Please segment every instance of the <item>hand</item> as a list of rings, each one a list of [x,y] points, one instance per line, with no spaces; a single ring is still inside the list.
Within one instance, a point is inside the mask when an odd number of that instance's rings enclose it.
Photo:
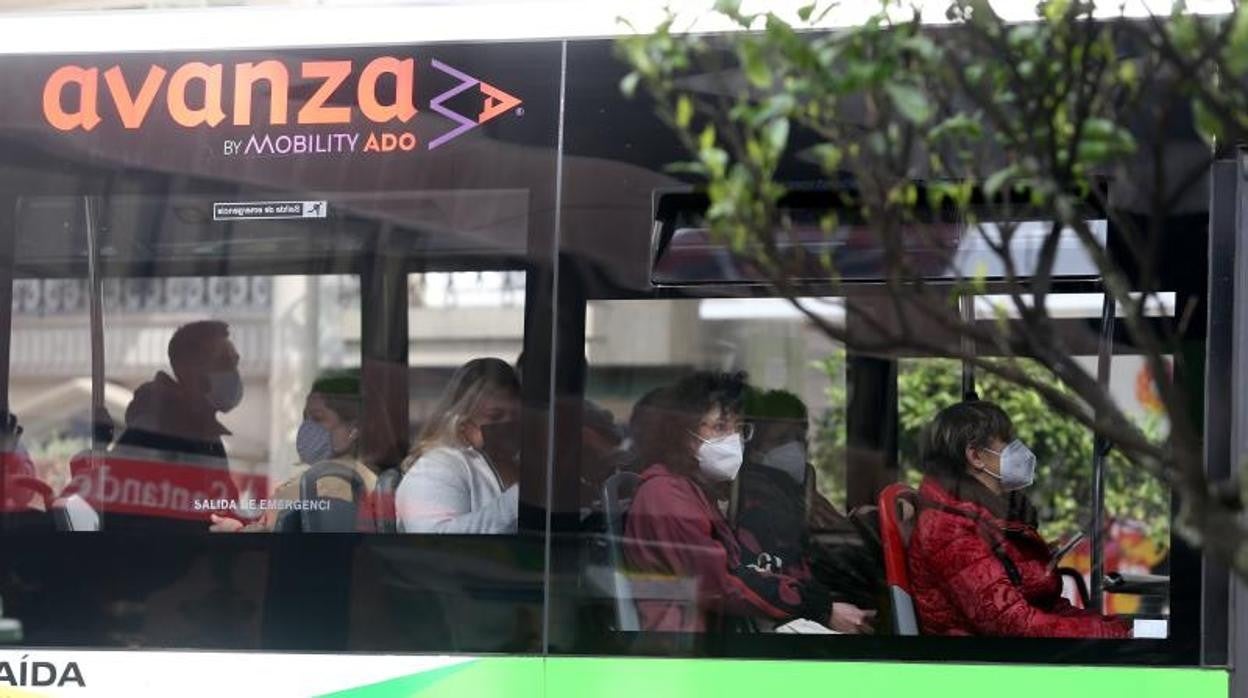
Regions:
[[[876,615],[876,611],[862,609],[852,604],[836,602],[832,606],[832,613],[828,626],[838,632],[849,634],[870,634],[874,632],[872,625]]]
[[[243,523],[236,519],[229,517],[225,517],[214,514],[210,514],[211,522],[209,530],[213,532],[237,532],[243,528]]]

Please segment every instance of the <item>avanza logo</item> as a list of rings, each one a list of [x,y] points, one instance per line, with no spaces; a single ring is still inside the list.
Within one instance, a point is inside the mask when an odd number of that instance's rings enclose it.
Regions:
[[[46,123],[61,131],[92,131],[114,112],[124,129],[139,131],[147,122],[161,93],[168,115],[181,128],[213,128],[225,123],[238,127],[252,126],[256,102],[268,96],[267,127],[292,126],[290,97],[292,70],[278,59],[234,64],[228,72],[225,65],[190,61],[170,71],[160,66],[150,65],[140,82],[117,65],[107,69],[69,65],[56,69],[44,83],[42,106]],[[368,61],[355,80],[354,104],[342,105],[331,100],[355,73],[352,60],[306,61],[297,65],[299,79],[317,82],[314,91],[295,111],[293,125],[319,127],[354,123],[358,113],[365,121],[380,125],[408,124],[418,112],[415,95],[416,60],[385,56]],[[428,149],[438,148],[480,125],[519,108],[523,101],[512,94],[435,59],[431,66],[459,83],[430,100],[430,109],[455,123],[455,127],[428,142]],[[255,134],[249,139],[225,142],[225,155],[246,154],[254,140],[253,154],[354,152],[362,141],[362,151],[413,150],[417,139],[411,132],[395,133],[324,133]],[[483,104],[476,115],[464,115],[447,107],[447,101],[476,87]],[[226,110],[227,71],[232,78],[230,111]],[[111,111],[101,111],[101,100],[112,107]],[[261,82],[268,88],[256,97]]]

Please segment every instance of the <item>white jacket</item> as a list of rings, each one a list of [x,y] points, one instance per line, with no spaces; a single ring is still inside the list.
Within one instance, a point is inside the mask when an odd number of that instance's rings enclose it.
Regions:
[[[518,506],[518,487],[514,485],[503,491],[498,477],[483,455],[471,448],[439,447],[423,453],[404,475],[396,493],[396,509],[399,531],[409,533],[449,533],[490,534],[513,533],[517,530]]]

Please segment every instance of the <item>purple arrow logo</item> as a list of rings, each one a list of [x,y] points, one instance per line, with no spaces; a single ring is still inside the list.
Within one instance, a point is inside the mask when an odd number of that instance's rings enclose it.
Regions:
[[[444,102],[467,90],[478,85],[481,81],[435,59],[431,61],[433,67],[459,80],[459,84],[433,98],[430,104],[432,110],[458,124],[454,129],[434,139],[429,142],[428,149],[432,150],[474,128],[477,122],[443,106]]]
[[[496,118],[520,106],[522,102],[519,98],[454,68],[435,59],[430,62],[434,68],[459,80],[459,84],[432,99],[430,105],[432,110],[458,124],[454,129],[430,141],[427,149],[432,150],[454,139],[478,125]],[[446,101],[476,86],[484,99],[482,110],[475,120],[454,111],[443,105]]]

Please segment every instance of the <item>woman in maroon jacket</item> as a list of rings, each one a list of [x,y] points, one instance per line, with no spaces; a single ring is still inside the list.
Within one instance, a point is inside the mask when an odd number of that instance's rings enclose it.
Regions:
[[[1061,581],[1049,566],[1052,550],[1032,526],[1008,517],[1008,495],[1029,486],[1034,478],[1035,456],[1015,436],[1010,418],[996,404],[974,401],[959,403],[939,412],[923,437],[922,466],[926,473],[920,490],[918,519],[908,548],[908,562],[914,599],[921,629],[926,634],[1049,637],[1129,638],[1131,629],[1123,620],[1072,607],[1061,595]]]
[[[698,372],[669,387],[648,395],[635,409],[631,422],[635,444],[646,466],[625,522],[624,554],[635,572],[695,581],[696,597],[691,604],[678,599],[637,599],[642,630],[699,632],[734,628],[749,619],[765,619],[778,624],[804,617],[843,632],[869,632],[872,613],[836,600],[828,589],[813,580],[800,581],[779,572],[779,561],[766,553],[743,560],[742,549],[717,502],[727,499],[729,485],[741,468],[745,441],[749,435],[741,420],[741,403],[745,387],[743,375]]]

